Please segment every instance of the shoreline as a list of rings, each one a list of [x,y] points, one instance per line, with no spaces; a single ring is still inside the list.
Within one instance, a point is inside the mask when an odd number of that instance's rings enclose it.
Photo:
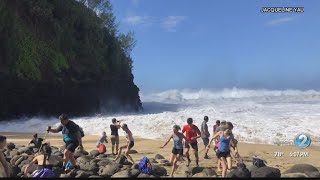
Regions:
[[[256,155],[262,159],[267,161],[266,165],[280,169],[281,173],[296,164],[310,164],[320,169],[320,163],[317,158],[320,156],[319,146],[312,146],[312,145],[304,150],[299,149],[294,146],[281,146],[266,144],[243,143],[239,142],[238,148],[241,156],[245,163],[248,165],[252,164],[252,156]],[[143,156],[147,156],[149,158],[154,158],[156,154],[160,154],[169,160],[172,147],[172,141],[163,149],[159,147],[165,142],[161,140],[155,140],[138,137],[134,137],[135,141],[135,146],[132,148],[139,153],[132,154],[133,159],[137,162],[141,160]],[[18,145],[27,145],[32,138],[33,133],[16,133],[0,132],[0,134],[7,137],[7,143],[12,142]],[[208,154],[210,158],[207,160],[203,159],[204,153],[204,147],[202,141],[198,140],[200,162],[200,166],[216,169],[216,160],[215,154],[211,148]],[[86,135],[83,139],[83,143],[85,150],[89,152],[96,149],[95,145],[99,137],[98,135]],[[59,147],[63,145],[62,137],[61,133],[55,134],[50,133],[46,139],[53,146]],[[290,152],[307,152],[309,157],[290,157]],[[107,154],[111,154],[111,143],[108,135],[109,143],[106,144],[107,150]],[[124,137],[120,135],[120,146],[126,142]],[[283,152],[283,157],[275,157],[276,152]],[[195,164],[193,155],[191,155],[192,164]],[[42,138],[45,137],[43,133],[37,135]],[[168,171],[169,173],[171,171],[169,166]]]

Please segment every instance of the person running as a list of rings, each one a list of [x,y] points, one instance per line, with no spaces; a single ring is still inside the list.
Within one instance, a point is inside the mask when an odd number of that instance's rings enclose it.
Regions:
[[[36,148],[40,148],[43,141],[43,139],[42,138],[38,138],[38,134],[34,134],[33,137],[33,139],[29,142],[28,146],[31,146],[29,145],[34,144],[35,149]]]
[[[237,146],[238,142],[234,137],[233,132],[232,134],[233,127],[234,127],[232,123],[228,121],[227,123],[226,121],[226,128],[231,131],[231,136],[232,140],[231,149],[234,153],[234,159],[237,161],[238,158],[240,158],[240,155],[239,155]],[[227,160],[228,169],[231,169],[232,167],[232,161],[231,157],[227,157],[226,161]]]
[[[207,147],[207,146],[209,142],[209,140],[210,134],[208,130],[208,126],[207,123],[209,119],[208,116],[204,116],[204,120],[201,126],[201,137],[203,141],[205,148],[205,154],[204,159],[209,159],[208,154],[207,156],[209,149]]]
[[[56,164],[59,162],[64,161],[63,159],[58,156],[54,157],[51,156],[52,150],[49,144],[45,143],[45,145],[44,143],[40,152],[32,161],[32,162],[27,165],[24,171],[25,176],[27,176],[27,174],[31,172],[31,169],[34,164],[36,164],[38,165],[37,170],[33,171],[31,177],[40,177],[50,178],[55,177],[54,171],[53,170],[54,164]],[[45,169],[45,172],[41,172],[42,169]],[[40,173],[46,173],[44,174],[38,174]]]
[[[213,134],[215,134],[217,129],[220,125],[220,120],[217,120],[215,125],[213,127]]]
[[[63,114],[59,116],[59,119],[61,123],[56,129],[51,129],[51,126],[48,127],[47,131],[53,133],[57,133],[62,131],[63,136],[63,140],[65,144],[66,148],[64,151],[64,157],[65,161],[63,163],[63,167],[65,167],[66,163],[66,162],[70,161],[70,162],[75,169],[79,169],[79,167],[76,163],[74,156],[74,153],[77,148],[83,149],[82,143],[82,139],[80,131],[80,127],[68,118],[67,115]]]
[[[189,166],[191,162],[189,153],[190,147],[193,149],[196,160],[196,165],[199,166],[199,162],[198,151],[197,139],[201,137],[201,133],[199,129],[196,125],[193,124],[193,120],[192,118],[188,118],[187,120],[187,124],[189,125],[185,125],[182,130],[183,135],[185,133],[186,133],[186,137],[187,141],[185,143],[186,152],[186,156],[188,160],[187,168]],[[190,146],[189,145],[188,141],[189,143],[190,141]]]
[[[210,145],[218,136],[219,138],[219,145],[218,149],[217,156],[220,160],[222,167],[222,177],[225,177],[228,169],[227,160],[226,160],[231,154],[230,149],[233,142],[232,139],[232,134],[230,130],[228,129],[216,133],[212,138],[209,145],[208,146],[210,149]]]
[[[125,154],[126,157],[130,160],[132,164],[135,164],[133,159],[132,158],[129,154],[131,149],[134,145],[134,141],[132,133],[129,129],[127,125],[128,124],[123,124],[121,127],[126,134],[126,136],[127,144],[120,147],[119,151],[116,158],[113,160],[115,161],[119,159],[122,151],[122,149],[126,149]]]
[[[99,139],[96,144],[96,147],[99,148],[100,144],[108,143],[106,132],[104,132],[106,131],[102,132],[102,135]]]
[[[216,127],[214,135],[215,134],[216,134],[221,131],[224,131],[225,130],[227,126],[226,125],[226,121],[224,120],[223,119],[220,123],[220,125]],[[218,153],[219,141],[219,136],[217,136],[216,140],[215,138],[215,143],[214,150],[216,153],[216,154]],[[222,171],[221,168],[221,162],[219,158],[217,157],[218,158],[217,163],[218,171]]]
[[[162,148],[164,148],[169,142],[172,138],[173,140],[174,145],[173,147],[170,160],[171,164],[173,164],[172,170],[170,175],[172,178],[175,171],[176,171],[179,166],[178,167],[177,162],[181,160],[181,158],[183,155],[183,145],[182,141],[184,138],[187,144],[189,142],[183,134],[178,131],[181,130],[180,126],[176,125],[174,125],[173,128],[173,132],[163,146],[159,147]]]
[[[119,138],[118,129],[122,128],[121,127],[121,122],[116,120],[114,117],[112,120],[112,124],[110,124],[111,134],[112,151],[112,155],[116,155],[118,154],[119,146]],[[116,145],[116,153],[114,153],[114,149]]]
[[[0,134],[0,178],[3,178],[10,177],[10,174],[9,167],[4,154],[4,150],[6,146],[7,142],[7,140],[6,136],[1,136]]]

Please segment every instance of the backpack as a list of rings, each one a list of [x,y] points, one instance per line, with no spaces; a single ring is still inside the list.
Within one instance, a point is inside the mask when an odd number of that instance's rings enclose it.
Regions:
[[[106,146],[103,144],[99,144],[98,150],[100,154],[104,154],[106,151]]]
[[[259,168],[262,167],[266,166],[265,163],[267,163],[267,162],[258,158],[253,158],[253,165]]]
[[[138,168],[140,172],[144,174],[149,174],[149,176],[152,172],[152,166],[149,159],[146,157],[144,157],[139,163]]]
[[[47,158],[45,154],[43,162],[43,167],[45,167],[39,170],[36,170],[32,175],[33,178],[51,178],[55,177],[55,174],[51,169],[45,168],[46,164],[46,158]]]

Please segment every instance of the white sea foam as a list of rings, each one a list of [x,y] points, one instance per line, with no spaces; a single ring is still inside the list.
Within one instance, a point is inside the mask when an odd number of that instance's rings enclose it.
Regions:
[[[82,126],[86,134],[100,134],[101,131],[105,131],[110,135],[110,130],[109,126],[112,118],[124,119],[135,136],[154,139],[162,139],[167,137],[171,131],[171,127],[175,124],[182,126],[185,124],[188,117],[192,117],[196,125],[200,126],[204,115],[209,116],[209,126],[211,131],[215,120],[222,119],[233,122],[235,127],[234,132],[239,141],[257,143],[272,143],[278,140],[292,140],[299,133],[306,133],[310,134],[312,138],[320,139],[319,122],[320,124],[320,91],[310,90],[306,91],[292,90],[286,90],[282,91],[274,90],[249,90],[232,88],[218,91],[206,90],[170,90],[163,92],[151,94],[140,94],[144,105],[144,112],[133,114],[119,114],[111,116],[105,115],[78,118],[72,119],[81,126]],[[50,118],[45,120],[40,117],[35,117],[30,119],[22,118],[18,120],[7,122],[0,122],[0,132],[44,132],[48,125],[58,126],[56,118]]]

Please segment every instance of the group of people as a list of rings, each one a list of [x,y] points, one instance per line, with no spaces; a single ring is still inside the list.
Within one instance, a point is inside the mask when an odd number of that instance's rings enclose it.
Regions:
[[[232,134],[233,124],[222,120],[220,123],[219,119],[213,127],[213,135],[210,140],[210,134],[207,123],[209,119],[206,115],[200,129],[193,123],[193,118],[187,118],[187,124],[182,129],[182,133],[180,126],[176,125],[173,126],[173,132],[165,143],[159,148],[164,148],[173,138],[173,147],[170,159],[172,166],[171,176],[173,176],[178,167],[178,161],[184,161],[183,156],[184,152],[187,159],[187,166],[189,166],[191,162],[190,155],[189,153],[191,148],[195,157],[196,165],[199,166],[198,143],[197,139],[202,138],[205,152],[204,159],[209,159],[208,153],[213,142],[215,143],[213,150],[214,150],[218,159],[218,171],[222,171],[222,177],[226,177],[227,170],[230,170],[232,166],[232,161],[231,156],[237,163],[238,161],[239,155],[237,147],[237,141]],[[47,133],[55,133],[62,132],[63,140],[65,144],[64,157],[60,158],[55,156],[51,156],[52,149],[49,143],[42,143],[46,140],[38,137],[36,133],[29,144],[29,145],[34,144],[34,147],[39,149],[39,151],[29,165],[25,169],[25,174],[30,173],[31,168],[34,164],[38,164],[38,169],[32,173],[34,178],[43,168],[52,170],[54,164],[58,161],[63,162],[63,166],[66,170],[79,169],[74,157],[74,153],[77,148],[83,149],[82,140],[83,135],[79,126],[68,118],[64,113],[59,118],[61,124],[56,128],[47,127]],[[135,163],[130,154],[131,147],[134,147],[134,138],[127,124],[122,124],[113,117],[110,127],[111,133],[112,155],[116,156],[114,160],[115,161],[119,159],[123,150],[125,151],[124,155],[134,164]],[[3,153],[0,153],[0,177],[9,177],[9,168]],[[119,147],[119,135],[118,131],[120,128],[126,133],[126,144]],[[99,148],[108,142],[106,132],[103,132],[96,145]],[[6,136],[0,136],[0,150],[3,151],[6,145]]]
[[[164,148],[173,138],[173,147],[170,160],[172,164],[172,170],[170,175],[173,177],[175,172],[178,168],[177,161],[183,161],[184,148],[185,150],[185,155],[188,161],[187,167],[190,165],[191,161],[189,152],[191,148],[194,154],[197,166],[199,166],[198,143],[197,139],[201,137],[203,141],[205,153],[204,159],[209,159],[208,153],[212,143],[215,142],[214,150],[218,159],[218,171],[222,171],[222,177],[225,177],[228,170],[232,169],[232,161],[231,157],[237,162],[240,157],[237,146],[237,141],[232,133],[233,125],[231,122],[227,122],[223,120],[221,122],[218,120],[216,121],[216,125],[213,126],[213,135],[210,141],[210,134],[207,123],[209,119],[206,115],[200,129],[197,126],[193,124],[193,119],[188,117],[187,121],[187,125],[183,126],[182,132],[178,132],[181,130],[180,126],[176,125],[173,126],[173,133],[169,137],[167,141],[159,148]]]

